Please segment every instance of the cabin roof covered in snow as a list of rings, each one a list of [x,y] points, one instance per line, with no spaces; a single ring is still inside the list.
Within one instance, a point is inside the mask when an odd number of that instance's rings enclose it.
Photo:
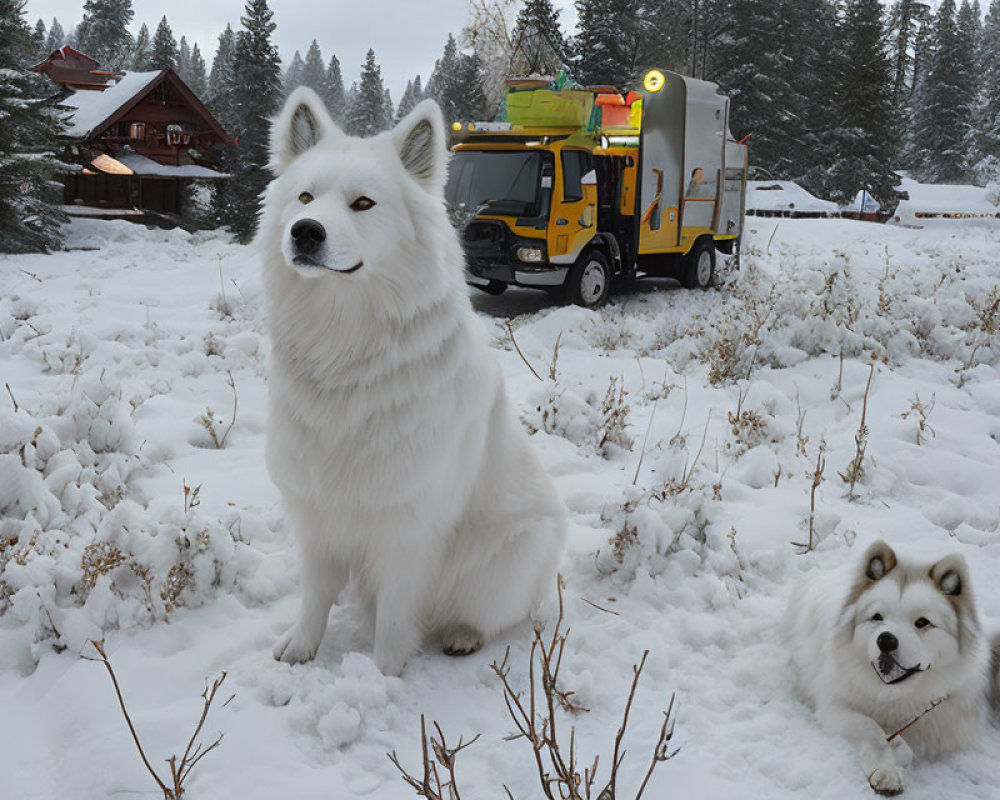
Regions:
[[[839,210],[837,204],[815,197],[793,181],[780,180],[762,181],[747,181],[746,209],[750,210],[767,211],[788,211],[804,213],[835,213]]]
[[[117,156],[117,160],[133,171],[136,175],[145,176],[187,178],[216,179],[229,177],[229,175],[209,168],[193,164],[185,165],[164,165],[137,153],[128,153]]]
[[[108,83],[107,88],[101,91],[89,90],[77,90],[60,102],[70,110],[66,135],[74,138],[87,139],[104,128],[113,116],[124,107],[140,100],[156,80],[163,74],[164,70],[149,72],[125,72],[117,81]]]

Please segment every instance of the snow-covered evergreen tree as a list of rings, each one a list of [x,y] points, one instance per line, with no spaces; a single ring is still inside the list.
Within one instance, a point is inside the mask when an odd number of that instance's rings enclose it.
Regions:
[[[51,26],[49,27],[47,39],[45,46],[45,57],[62,47],[66,42],[66,37],[63,28],[57,18],[53,18]]]
[[[228,134],[238,137],[238,148],[224,157],[223,168],[234,177],[228,181],[216,181],[213,203],[216,220],[231,229],[240,241],[249,241],[256,229],[260,195],[269,180],[268,172],[270,120],[278,111],[284,96],[281,79],[280,57],[271,37],[274,30],[273,14],[266,0],[248,0],[235,46],[229,83],[223,90],[229,95],[232,117]]]
[[[389,127],[390,120],[385,116],[384,95],[385,91],[380,68],[376,62],[374,51],[369,48],[363,65],[357,90],[349,105],[345,122],[345,131],[351,135],[364,137],[371,136]]]
[[[487,115],[486,104],[482,86],[479,61],[475,53],[465,54],[459,51],[454,35],[449,34],[441,57],[436,61],[434,69],[428,81],[425,94],[438,102],[446,121],[481,119]]]
[[[204,99],[207,86],[206,65],[203,57],[200,52],[199,45],[196,43],[193,47],[191,54],[190,67],[188,72],[188,76],[185,80],[190,89],[201,99]]]
[[[207,105],[215,117],[231,136],[234,120],[233,104],[230,92],[233,81],[235,42],[237,37],[229,24],[218,38],[218,45],[208,80],[207,95]]]
[[[165,16],[163,16],[154,34],[147,63],[147,69],[153,70],[170,69],[177,71],[178,61],[178,45],[173,36],[171,28]]]
[[[926,66],[921,66],[913,98],[912,122],[907,149],[907,163],[916,179],[934,183],[960,183],[969,179],[971,171],[970,154],[968,150],[970,123],[973,117],[976,91],[971,44],[963,41],[954,0],[943,0],[937,11],[926,47]]]
[[[45,59],[51,51],[46,51],[47,35],[47,29],[44,20],[39,17],[32,32],[32,60],[37,63]]]
[[[301,84],[313,89],[322,97],[326,94],[326,70],[321,50],[315,38],[309,48],[305,58],[301,76]]]
[[[293,90],[302,84],[302,75],[304,68],[304,62],[299,51],[296,49],[283,76],[283,87],[286,94],[290,94]]]
[[[887,30],[883,21],[883,9],[879,0],[846,0],[842,17],[837,68],[831,83],[836,122],[833,132],[828,198],[846,204],[863,188],[882,203],[892,199],[894,187],[898,180],[893,170],[895,166],[897,118],[893,106],[893,66],[887,45]]]
[[[60,238],[59,225],[65,220],[57,205],[61,197],[61,186],[53,180],[57,167],[58,134],[62,129],[61,118],[53,104],[53,85],[45,78],[26,69],[35,63],[37,44],[24,18],[24,0],[0,0],[0,86],[0,252],[30,252],[47,251],[57,246]]]
[[[513,49],[509,73],[516,75],[554,75],[565,67],[567,59],[567,50],[563,33],[558,20],[560,12],[553,7],[551,0],[526,0],[518,15],[512,39]]]
[[[576,0],[575,6],[578,16],[577,35],[570,45],[575,54],[571,61],[573,77],[580,83],[587,85],[612,85],[622,89],[634,87],[639,71],[653,65],[668,66],[655,58],[651,58],[648,45],[651,34],[646,13],[650,4],[645,0]]]
[[[189,84],[191,64],[191,50],[185,36],[182,35],[178,47],[177,54],[176,71],[178,75],[185,84]]]
[[[133,48],[128,64],[129,69],[135,71],[145,71],[149,69],[148,65],[151,47],[151,40],[147,25],[143,23],[137,36],[136,36]]]
[[[339,60],[335,55],[331,57],[326,73],[325,88],[323,98],[334,121],[342,125],[346,115],[347,99]]]
[[[131,0],[88,0],[84,5],[84,15],[76,31],[76,48],[99,62],[104,70],[120,70],[128,64],[132,48],[132,37],[127,28],[134,16]]]
[[[1000,0],[992,0],[986,18],[980,43],[979,62],[981,73],[981,85],[977,113],[979,135],[976,148],[976,178],[982,182],[1000,180]]]
[[[423,92],[421,88],[421,79],[418,74],[413,80],[409,80],[399,103],[396,113],[396,121],[398,121],[407,115],[423,98]]]

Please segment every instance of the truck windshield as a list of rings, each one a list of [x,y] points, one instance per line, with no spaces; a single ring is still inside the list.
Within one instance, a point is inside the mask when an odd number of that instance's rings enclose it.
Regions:
[[[446,191],[446,198],[450,206],[487,213],[535,216],[540,213],[540,177],[544,154],[539,152],[473,151],[459,151],[452,157]]]

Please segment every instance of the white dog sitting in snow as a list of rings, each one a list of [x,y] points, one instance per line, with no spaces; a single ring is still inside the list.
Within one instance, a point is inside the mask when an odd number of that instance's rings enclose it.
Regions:
[[[291,95],[272,129],[272,170],[276,176],[266,192],[259,236],[272,339],[267,457],[269,473],[282,492],[301,551],[302,604],[298,620],[275,646],[274,657],[290,663],[312,660],[324,635],[331,606],[351,578],[374,620],[374,659],[384,674],[399,675],[426,635],[437,638],[449,654],[473,652],[489,637],[527,617],[552,590],[565,535],[565,512],[505,394],[500,370],[471,307],[463,277],[463,254],[442,202],[448,159],[441,115],[434,102],[423,102],[393,130],[369,139],[349,138],[336,128],[316,93],[300,88]]]

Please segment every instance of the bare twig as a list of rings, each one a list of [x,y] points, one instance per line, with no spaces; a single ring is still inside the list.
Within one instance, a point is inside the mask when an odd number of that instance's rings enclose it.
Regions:
[[[14,396],[11,388],[9,383],[5,383],[5,387],[12,401],[15,413],[19,411],[19,406]]]
[[[478,734],[468,742],[464,742],[460,739],[457,747],[449,748],[442,730],[437,722],[433,723],[438,737],[431,736],[428,745],[425,717],[421,714],[421,739],[423,774],[419,779],[410,774],[401,764],[395,750],[386,755],[400,772],[402,779],[416,791],[419,796],[435,800],[460,800],[460,794],[455,772],[457,754],[481,738]],[[448,780],[442,783],[438,765],[448,770]]]
[[[121,710],[144,765],[163,793],[165,800],[179,800],[184,792],[183,784],[195,765],[210,752],[219,746],[223,738],[222,732],[209,746],[205,747],[200,743],[196,743],[216,695],[227,676],[225,670],[201,695],[204,701],[202,713],[179,763],[175,754],[166,760],[170,768],[172,786],[168,786],[159,776],[150,764],[142,746],[125,704],[120,686],[110,661],[104,649],[103,641],[91,640],[91,644],[100,657],[80,656],[85,660],[103,663],[111,678]],[[228,705],[234,695],[222,705]]]
[[[632,484],[634,487],[637,483],[643,461],[650,432],[657,406],[658,400],[654,401],[647,427],[641,446],[640,454],[635,473],[633,479]]]
[[[505,323],[510,339],[516,351],[531,372],[539,381],[543,380],[534,368],[528,361],[519,347],[516,341],[511,323],[509,319],[505,321]]]
[[[949,694],[933,701],[930,706],[905,725],[891,734],[886,738],[886,742],[890,742],[894,739],[899,736],[919,721],[924,716],[949,698]]]

